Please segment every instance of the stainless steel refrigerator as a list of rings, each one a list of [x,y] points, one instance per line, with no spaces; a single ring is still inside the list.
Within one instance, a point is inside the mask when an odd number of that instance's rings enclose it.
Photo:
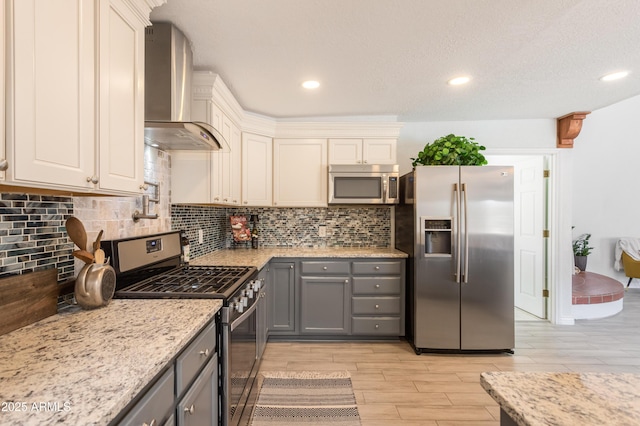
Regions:
[[[414,171],[400,178],[400,204],[395,208],[396,248],[409,254],[407,281],[407,333],[417,353],[428,351],[462,352],[469,351],[512,351],[514,344],[514,267],[513,168],[501,166],[417,166]]]

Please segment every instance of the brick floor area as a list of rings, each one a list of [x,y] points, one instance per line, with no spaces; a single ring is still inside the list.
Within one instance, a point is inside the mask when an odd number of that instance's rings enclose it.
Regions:
[[[578,274],[573,275],[572,282],[572,304],[592,304],[612,302],[623,298],[624,294],[624,286],[618,281],[609,277],[599,274],[585,271]]]

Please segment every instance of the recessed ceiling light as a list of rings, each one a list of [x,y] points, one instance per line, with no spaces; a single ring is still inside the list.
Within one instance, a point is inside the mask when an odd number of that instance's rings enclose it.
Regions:
[[[619,79],[626,77],[629,73],[628,71],[619,71],[621,72],[616,72],[608,74],[605,75],[600,78],[601,81],[611,81]]]
[[[307,89],[315,89],[319,87],[320,85],[320,83],[318,81],[310,80],[302,83],[302,86]]]
[[[470,77],[464,76],[460,77],[458,77],[451,79],[447,82],[450,85],[460,85],[468,83],[470,81]]]

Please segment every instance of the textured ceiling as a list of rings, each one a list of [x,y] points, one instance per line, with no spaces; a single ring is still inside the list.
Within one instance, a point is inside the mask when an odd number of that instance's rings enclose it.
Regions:
[[[245,110],[281,119],[327,116],[352,116],[373,115],[396,116],[401,121],[475,120],[490,119],[555,118],[574,111],[591,111],[640,94],[640,1],[634,0],[170,0],[152,12],[151,21],[170,21],[179,27],[193,43],[195,69],[213,71],[219,74]],[[632,71],[626,79],[607,83],[598,80],[603,74],[622,69]],[[472,75],[472,81],[464,86],[448,86],[445,81],[459,75]],[[301,82],[308,79],[318,79],[322,86],[312,93],[300,87]]]

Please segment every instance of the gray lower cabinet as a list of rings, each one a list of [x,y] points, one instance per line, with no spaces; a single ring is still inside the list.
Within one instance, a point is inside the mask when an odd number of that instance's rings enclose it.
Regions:
[[[126,410],[111,423],[119,425],[162,425],[166,426],[179,425],[209,425],[218,424],[219,416],[218,411],[218,359],[216,349],[216,342],[217,338],[215,322],[211,320],[169,364],[164,371],[137,400],[131,408]]]
[[[405,293],[404,289],[405,277],[405,260],[376,260],[353,261],[352,266],[353,289],[352,294],[352,335],[381,336],[403,336],[405,332]]]
[[[296,333],[296,295],[295,262],[284,262],[272,261],[269,265],[269,291],[267,292],[268,316],[267,320],[268,324],[268,331],[270,335],[276,335],[280,334],[289,335]]]
[[[207,364],[177,406],[177,424],[186,426],[213,425],[218,423],[218,358],[215,354]]]
[[[344,335],[349,334],[351,326],[350,322],[350,280],[348,276],[303,277],[300,280],[300,333],[305,334],[327,335],[331,334]]]
[[[269,292],[269,279],[268,274],[270,268],[266,267],[260,270],[257,278],[262,281],[262,285],[258,293],[258,298],[256,312],[256,352],[257,359],[261,359],[266,345],[268,336],[267,307],[267,295]]]

